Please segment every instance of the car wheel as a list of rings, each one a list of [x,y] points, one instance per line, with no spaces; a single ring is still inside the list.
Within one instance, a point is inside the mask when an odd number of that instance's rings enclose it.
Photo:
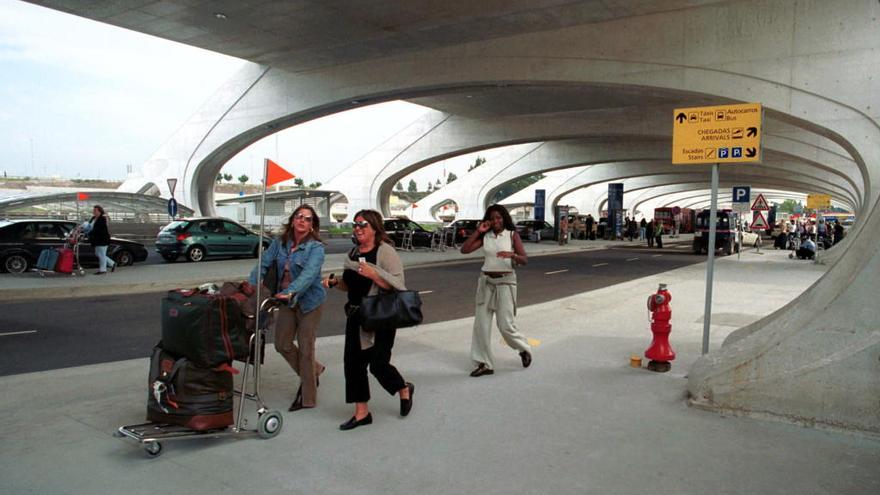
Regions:
[[[113,258],[116,263],[120,266],[131,266],[134,262],[134,258],[132,253],[126,250],[120,250],[115,253]]]
[[[165,261],[169,262],[173,262],[177,260],[178,256],[178,255],[163,254],[162,257]]]
[[[206,253],[203,247],[199,246],[193,246],[187,251],[186,255],[187,259],[192,262],[198,262],[203,261]]]
[[[28,270],[30,263],[28,257],[22,254],[13,254],[6,257],[3,262],[3,270],[10,273],[22,273]]]

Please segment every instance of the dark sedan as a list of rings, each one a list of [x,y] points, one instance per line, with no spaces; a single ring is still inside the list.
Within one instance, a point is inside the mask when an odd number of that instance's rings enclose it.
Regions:
[[[554,227],[545,221],[539,220],[523,220],[525,221],[520,221],[515,224],[516,230],[522,240],[531,240],[536,242],[540,242],[540,240],[553,240],[555,237]]]
[[[448,226],[454,233],[454,241],[456,245],[461,244],[475,231],[476,231],[479,224],[482,220],[480,219],[461,219],[455,221]]]
[[[29,270],[35,263],[43,249],[63,247],[69,235],[77,226],[76,222],[59,220],[37,219],[35,220],[17,220],[0,222],[0,268],[3,272],[20,273]],[[106,254],[121,266],[127,266],[147,259],[148,252],[142,243],[112,237]],[[86,237],[80,241],[79,256],[80,263],[84,266],[97,266],[98,261],[93,248]]]
[[[412,231],[412,247],[430,248],[433,234],[415,222],[406,218],[388,218],[383,221],[385,231],[394,242],[397,248],[404,248],[403,244],[404,234],[407,231]]]

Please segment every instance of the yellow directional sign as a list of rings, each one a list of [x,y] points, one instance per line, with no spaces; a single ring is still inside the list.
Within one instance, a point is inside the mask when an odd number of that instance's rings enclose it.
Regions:
[[[761,104],[757,103],[726,105],[674,109],[673,114],[673,131],[672,164],[729,163],[761,163],[761,134],[763,113]]]
[[[826,194],[807,194],[807,208],[812,210],[829,209],[831,208],[831,196]]]

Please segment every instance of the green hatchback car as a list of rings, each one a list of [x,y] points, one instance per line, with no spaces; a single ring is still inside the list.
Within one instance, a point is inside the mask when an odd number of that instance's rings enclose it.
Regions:
[[[188,261],[199,262],[208,257],[220,257],[257,256],[260,236],[256,233],[227,218],[213,217],[179,219],[162,228],[156,240],[155,249],[166,261],[173,262],[183,254]],[[269,246],[270,240],[263,237],[264,248]]]

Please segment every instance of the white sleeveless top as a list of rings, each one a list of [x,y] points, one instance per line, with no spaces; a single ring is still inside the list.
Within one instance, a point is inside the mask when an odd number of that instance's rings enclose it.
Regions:
[[[512,231],[504,230],[496,236],[495,232],[491,230],[483,236],[484,263],[481,270],[484,272],[513,272],[512,258],[500,258],[496,256],[499,251],[513,251],[512,242]]]

